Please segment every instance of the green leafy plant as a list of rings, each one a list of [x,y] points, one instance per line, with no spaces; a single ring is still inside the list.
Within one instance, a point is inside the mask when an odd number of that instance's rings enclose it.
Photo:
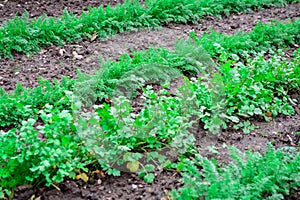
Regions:
[[[110,174],[119,175],[118,170],[124,170],[136,172],[140,169],[139,176],[144,178],[146,182],[152,182],[153,178],[152,169],[164,164],[168,158],[164,154],[160,155],[166,148],[177,153],[184,153],[193,144],[194,138],[186,129],[192,125],[193,121],[189,120],[191,113],[185,109],[184,99],[180,99],[173,97],[168,97],[168,91],[160,91],[161,97],[148,86],[141,97],[146,99],[139,113],[133,113],[131,107],[129,100],[121,96],[115,99],[112,107],[106,104],[97,109],[97,115],[93,115],[87,118],[80,117],[77,125],[78,134],[85,140],[85,144],[96,156],[102,168]]]
[[[75,81],[65,77],[63,77],[59,84],[57,80],[53,80],[53,83],[47,80],[40,78],[39,82],[39,86],[32,89],[28,88],[23,88],[19,83],[13,93],[6,93],[1,87],[2,91],[0,94],[0,101],[2,102],[0,106],[0,127],[5,127],[13,125],[16,126],[20,125],[23,120],[27,120],[29,118],[33,118],[37,119],[39,110],[43,110],[45,104],[49,104],[53,105],[57,108],[64,109],[68,109],[68,100],[65,96],[64,90],[70,90]]]
[[[216,126],[226,128],[228,124],[232,124],[235,129],[242,128],[245,133],[248,133],[255,128],[249,121],[252,117],[259,117],[268,121],[279,114],[290,115],[294,114],[293,104],[294,100],[289,97],[289,91],[296,91],[299,86],[299,74],[296,73],[299,69],[299,56],[295,53],[295,59],[288,63],[284,58],[278,55],[274,55],[271,59],[266,60],[262,55],[258,55],[254,58],[248,58],[245,64],[232,60],[227,56],[225,63],[220,65],[217,69],[221,76],[211,77],[209,82],[220,81],[213,84],[221,87],[210,88],[204,78],[194,79],[188,82],[189,86],[196,97],[195,103],[195,107],[199,109],[203,106],[205,107],[205,115],[200,118],[205,125],[204,128],[211,130]],[[213,96],[213,89],[217,89],[218,96]],[[216,110],[220,112],[216,115]],[[212,114],[215,114],[215,119]]]
[[[1,154],[0,158],[1,162],[0,175],[0,182],[2,187],[6,194],[12,197],[15,186],[26,184],[40,185],[42,183],[48,186],[54,183],[63,181],[63,177],[70,177],[75,178],[75,170],[79,169],[86,170],[85,166],[89,164],[92,160],[85,148],[81,140],[74,133],[74,128],[72,124],[73,119],[71,114],[67,111],[60,111],[47,104],[44,110],[39,112],[43,121],[43,125],[35,126],[36,120],[30,119],[22,122],[22,125],[19,130],[13,129],[6,133],[2,133],[0,138],[1,142],[0,150]]]
[[[195,38],[195,36],[191,35],[199,45],[200,45],[213,57],[217,57],[222,54],[222,49],[226,52],[231,59],[235,57],[240,58],[246,58],[250,53],[254,54],[258,52],[265,51],[265,52],[275,50],[281,48],[287,48],[294,43],[298,44],[300,40],[299,33],[300,21],[297,19],[289,23],[284,23],[279,21],[275,21],[269,24],[265,24],[259,23],[255,26],[253,30],[247,33],[245,32],[239,32],[232,36],[227,35],[216,32],[212,30],[211,33],[204,33],[200,38]]]
[[[220,16],[224,14],[228,15],[231,13],[247,12],[265,7],[274,6],[283,6],[289,3],[299,2],[299,0],[268,0],[260,1],[238,0],[216,0],[203,1],[183,0],[157,0],[146,1],[143,6],[137,1],[131,1],[127,0],[123,5],[119,4],[113,8],[109,5],[105,8],[101,6],[97,8],[92,8],[78,16],[65,10],[62,16],[58,18],[43,16],[33,19],[29,19],[29,14],[25,12],[21,18],[16,17],[2,24],[0,28],[0,57],[13,58],[13,52],[18,52],[28,54],[37,53],[43,46],[56,45],[62,45],[68,42],[75,41],[79,41],[87,37],[91,38],[96,32],[99,38],[103,38],[124,31],[130,31],[143,28],[157,27],[169,22],[182,23],[195,22],[207,15]],[[268,34],[259,34],[259,41],[265,40]],[[297,36],[296,34],[288,35],[290,43]],[[284,45],[284,41],[279,38],[273,42]],[[297,27],[290,27],[293,34]],[[281,37],[286,37],[286,35],[278,34]]]
[[[184,187],[177,190],[173,190],[172,195],[174,199],[266,199],[283,199],[283,195],[289,194],[289,189],[296,189],[300,186],[299,177],[299,168],[300,156],[299,152],[292,154],[286,153],[269,146],[266,153],[262,154],[249,152],[243,153],[234,148],[231,148],[231,154],[232,162],[224,166],[219,166],[215,160],[210,160],[199,155],[197,155],[192,159],[185,158],[176,165],[182,170],[182,180],[184,184]]]

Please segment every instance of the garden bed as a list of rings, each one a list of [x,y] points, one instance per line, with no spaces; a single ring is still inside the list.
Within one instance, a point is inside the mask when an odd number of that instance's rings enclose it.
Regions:
[[[16,97],[22,99],[18,94],[13,92],[16,88],[16,84],[20,83],[27,88],[34,88],[38,86],[38,76],[50,81],[55,78],[60,82],[65,75],[75,80],[78,76],[76,69],[93,76],[100,69],[99,56],[106,60],[111,59],[114,63],[121,62],[139,62],[137,50],[149,50],[149,47],[163,47],[173,51],[176,40],[181,39],[187,39],[193,30],[201,43],[201,36],[211,28],[230,37],[240,31],[250,33],[260,20],[264,25],[276,19],[288,24],[295,20],[299,17],[300,4],[296,3],[283,7],[272,7],[246,14],[241,13],[225,16],[221,19],[216,17],[208,16],[203,19],[197,24],[181,24],[169,23],[158,29],[144,30],[120,34],[107,39],[92,40],[85,38],[80,42],[67,43],[63,46],[53,46],[43,47],[39,53],[28,56],[13,52],[14,59],[0,58],[0,86],[6,91],[8,95],[12,94],[11,99]],[[86,183],[84,178],[77,178],[80,180],[74,180],[67,178],[61,183],[56,183],[49,187],[25,185],[16,187],[14,199],[130,199],[168,199],[172,190],[178,190],[185,185],[180,181],[181,177],[180,167],[155,172],[155,179],[152,184],[146,183],[134,173],[124,172],[118,177],[107,174],[100,169],[89,166],[88,174],[89,179]],[[298,102],[293,105],[294,113],[287,115],[281,113],[272,120],[272,113],[266,113],[271,121],[265,122],[261,116],[253,115],[249,120],[256,129],[243,130],[234,128],[234,122],[228,123],[228,127],[221,132],[213,141],[214,148],[202,150],[204,141],[201,137],[207,133],[202,122],[190,130],[196,138],[195,147],[202,156],[216,159],[221,166],[226,166],[231,162],[227,146],[233,146],[242,151],[258,152],[264,154],[267,150],[267,144],[271,142],[275,149],[285,152],[298,153],[299,135],[295,134],[300,131],[300,101],[299,90],[294,89],[287,94]],[[34,1],[9,1],[1,4],[5,5],[0,8],[0,21],[11,19],[12,13],[22,12],[21,8],[28,8],[30,17],[35,17],[44,12],[51,16],[59,17],[65,7],[76,14],[80,14],[88,5],[83,1],[65,1],[61,3],[51,4],[45,1],[39,2],[40,10],[30,10],[35,7],[38,2]],[[278,61],[274,62],[276,66],[287,58],[286,66],[295,58],[294,53],[299,47],[299,43],[292,43],[282,48],[285,53]],[[4,133],[15,127],[19,128],[19,124],[15,122],[6,126],[0,127],[0,132]],[[112,1],[92,1],[90,6],[106,5],[109,3],[114,6],[118,2]],[[300,194],[299,190],[293,190],[289,195],[285,195],[284,199],[298,199]],[[32,127],[36,128],[44,123],[40,116],[33,115],[39,121]],[[267,59],[272,57],[276,60],[273,53],[267,51],[263,57]],[[97,104],[105,102],[111,103],[109,97],[101,99]],[[129,57],[122,61],[121,54],[128,54]],[[156,50],[152,50],[153,58],[164,53],[156,54]],[[211,56],[219,63],[220,56]],[[142,103],[137,99],[132,105],[138,105]],[[149,53],[145,53],[146,57],[151,57],[151,48]],[[50,91],[46,94],[54,98]],[[280,46],[280,42],[271,47]],[[215,49],[207,53],[214,53]],[[231,60],[236,66],[232,58],[226,60]],[[273,194],[267,193],[265,197]],[[128,58],[137,59],[133,61]],[[254,61],[252,66],[256,66]],[[188,158],[192,159],[192,154]],[[3,11],[7,8],[4,15]]]

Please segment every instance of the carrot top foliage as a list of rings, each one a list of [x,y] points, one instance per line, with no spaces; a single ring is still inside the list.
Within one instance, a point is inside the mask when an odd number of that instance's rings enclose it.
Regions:
[[[99,38],[104,38],[121,32],[147,28],[157,27],[170,22],[181,23],[196,22],[205,16],[210,15],[216,16],[227,15],[231,13],[244,12],[248,12],[270,6],[283,6],[289,3],[299,2],[299,0],[265,0],[261,1],[237,0],[203,0],[199,1],[189,0],[156,0],[154,1],[147,1],[143,6],[137,2],[127,1],[123,4],[119,4],[115,7],[109,7],[89,8],[89,11],[83,13],[79,16],[69,13],[66,10],[61,17],[57,18],[44,16],[34,19],[29,19],[26,11],[21,18],[15,17],[14,19],[4,22],[0,28],[0,57],[13,58],[13,52],[28,54],[37,53],[43,46],[56,45],[62,45],[69,42],[75,41],[79,41],[87,37],[91,38],[94,33],[97,33]]]

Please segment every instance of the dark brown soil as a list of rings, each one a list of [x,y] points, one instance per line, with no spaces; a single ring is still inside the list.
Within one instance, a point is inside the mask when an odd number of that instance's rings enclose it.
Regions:
[[[258,21],[266,23],[276,19],[282,20],[293,19],[300,16],[300,3],[281,8],[271,8],[249,14],[238,14],[220,19],[208,16],[196,25],[182,25],[170,24],[161,29],[148,31],[144,30],[131,33],[124,33],[108,39],[69,44],[62,47],[46,47],[38,54],[32,56],[16,55],[14,60],[0,59],[0,86],[7,91],[12,91],[18,82],[27,87],[33,87],[37,85],[37,78],[41,76],[50,80],[64,76],[76,77],[76,68],[88,73],[92,73],[99,68],[98,55],[106,59],[118,60],[121,54],[128,53],[132,50],[139,50],[146,49],[150,46],[161,46],[172,48],[176,40],[188,37],[190,31],[194,30],[199,35],[211,28],[226,34],[233,34],[239,31],[250,31]],[[18,188],[15,195],[15,199],[30,199],[34,194],[36,199],[60,200],[65,199],[106,199],[168,199],[166,193],[183,185],[179,181],[181,175],[174,171],[164,171],[157,174],[154,184],[147,184],[132,173],[123,173],[121,177],[101,176],[96,177],[88,183],[80,181],[67,180],[63,183],[57,185],[60,191],[53,187],[47,188],[31,188],[24,186]],[[224,163],[228,162],[228,153],[222,144],[232,145],[243,151],[248,150],[263,152],[268,142],[272,142],[276,148],[293,147],[298,143],[295,133],[300,130],[300,104],[295,107],[297,112],[293,117],[281,116],[268,123],[252,120],[259,128],[249,134],[244,134],[229,128],[212,141],[219,152],[216,156],[213,152],[198,150],[204,155],[215,158]],[[29,10],[30,16],[34,17],[44,13],[50,16],[59,16],[64,8],[78,14],[88,6],[95,6],[111,4],[115,5],[117,1],[83,1],[79,0],[69,1],[59,1],[52,3],[45,1],[18,1],[0,2],[0,22],[10,18],[16,12],[21,12],[25,9]],[[201,147],[203,143],[201,136],[206,132],[202,129],[194,131],[197,141],[196,146]],[[294,191],[285,199],[300,199],[300,191]],[[73,50],[84,57],[81,59],[74,59]],[[295,94],[292,98],[298,98],[298,102],[300,102],[299,94]],[[293,53],[289,50],[288,54]]]
[[[41,197],[41,200],[68,200],[72,199],[81,200],[87,199],[94,200],[134,200],[132,199],[142,200],[146,199],[152,200],[163,199],[167,200],[167,194],[173,189],[180,188],[183,184],[179,182],[180,176],[178,172],[174,171],[169,171],[158,174],[154,184],[147,184],[136,176],[135,174],[128,173],[124,173],[119,177],[114,177],[110,176],[104,177],[99,176],[89,183],[85,183],[82,181],[76,181],[68,180],[63,183],[58,185],[61,191],[54,188],[43,188],[31,189],[25,186],[18,191],[17,190],[15,199],[24,200],[24,199],[29,199],[34,193],[36,197]]]
[[[120,3],[124,3],[124,0],[99,0],[101,1],[93,0],[86,1],[84,0],[59,0],[51,1],[43,0],[39,1],[33,0],[0,0],[0,23],[6,20],[12,19],[15,15],[20,16],[24,13],[25,9],[29,14],[30,18],[38,17],[44,14],[48,16],[56,17],[61,16],[64,10],[71,12],[79,16],[83,11],[87,11],[89,7],[97,7],[101,6],[105,7],[108,5],[114,6]],[[138,1],[142,3],[145,1]]]

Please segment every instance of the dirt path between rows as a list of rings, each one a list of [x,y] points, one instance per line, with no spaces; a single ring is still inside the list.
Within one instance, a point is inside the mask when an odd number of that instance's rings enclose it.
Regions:
[[[207,17],[196,25],[185,25],[171,24],[159,30],[142,30],[137,32],[125,33],[117,35],[109,39],[92,41],[94,42],[86,41],[75,44],[68,44],[62,47],[53,46],[45,48],[38,54],[29,57],[22,55],[15,55],[14,60],[4,59],[0,59],[0,86],[7,91],[13,90],[18,82],[27,87],[32,87],[37,85],[37,78],[41,76],[49,80],[56,78],[59,80],[63,76],[68,76],[75,78],[77,68],[84,72],[91,73],[95,70],[99,69],[99,64],[98,57],[101,56],[105,59],[117,60],[121,54],[128,53],[132,50],[136,51],[146,49],[150,46],[156,47],[161,46],[169,48],[173,47],[176,40],[188,37],[190,31],[194,30],[199,35],[210,30],[212,28],[217,31],[228,34],[233,34],[239,31],[250,31],[260,21],[264,24],[275,19],[280,20],[294,19],[300,16],[300,3],[290,5],[286,7],[265,9],[251,14],[236,14],[222,19],[218,19],[214,17]],[[72,56],[74,51],[83,56],[83,59],[76,59]],[[62,56],[59,52],[63,49],[64,53]]]

